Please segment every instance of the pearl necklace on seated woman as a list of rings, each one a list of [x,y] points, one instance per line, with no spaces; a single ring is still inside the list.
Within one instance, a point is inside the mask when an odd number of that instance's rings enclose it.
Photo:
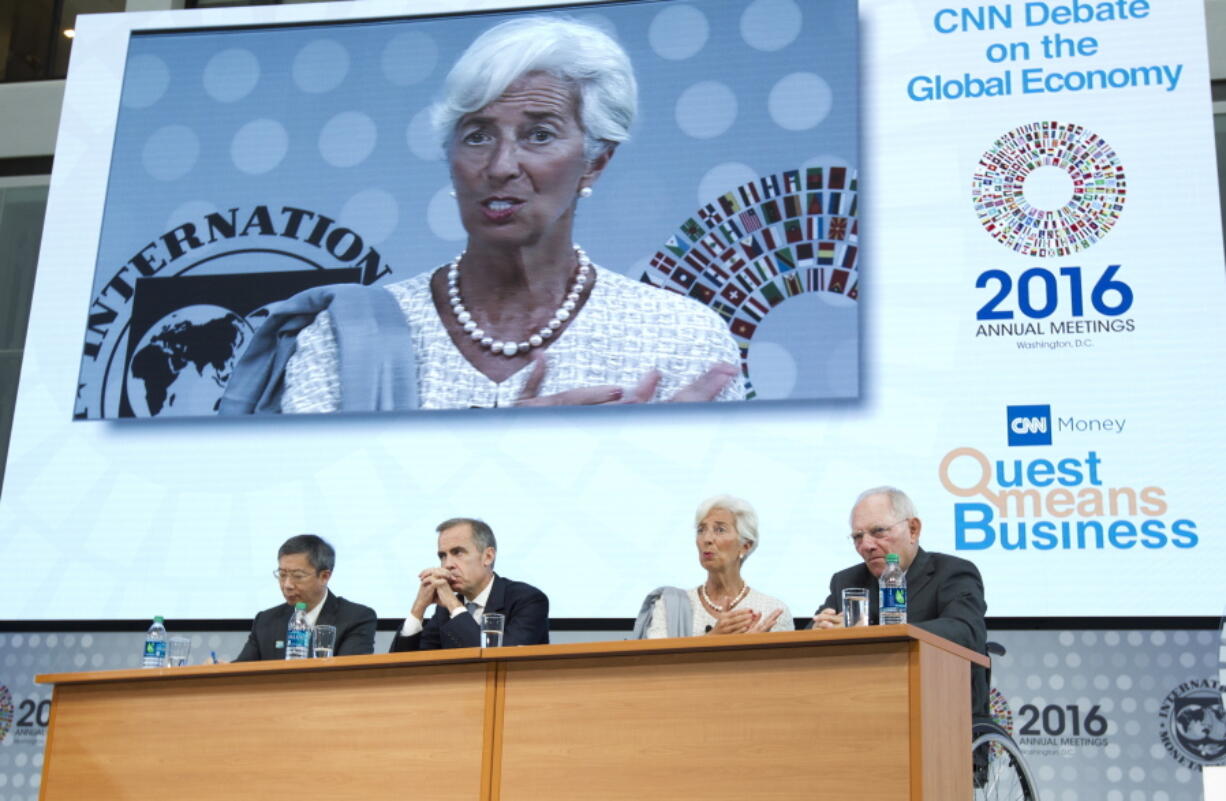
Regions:
[[[748,584],[742,581],[742,585],[740,590],[735,597],[728,601],[726,606],[720,606],[713,602],[708,593],[706,586],[707,582],[699,586],[698,592],[703,603],[713,612],[717,614],[721,614],[735,608],[748,595],[749,589]]]

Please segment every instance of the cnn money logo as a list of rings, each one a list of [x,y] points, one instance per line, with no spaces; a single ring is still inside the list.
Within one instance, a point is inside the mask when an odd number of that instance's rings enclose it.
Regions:
[[[1052,444],[1052,426],[1050,405],[1014,405],[1006,406],[1008,446],[1048,446]]]

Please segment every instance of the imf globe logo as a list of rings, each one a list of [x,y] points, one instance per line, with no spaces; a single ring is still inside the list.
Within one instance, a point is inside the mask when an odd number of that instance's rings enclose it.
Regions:
[[[120,330],[98,354],[106,368],[87,377],[83,371],[78,394],[80,402],[76,417],[183,417],[215,415],[233,370],[278,302],[308,288],[335,283],[357,283],[362,273],[357,268],[264,271],[144,278],[135,281],[130,317],[121,327],[118,316],[111,326]]]
[[[1217,680],[1211,678],[1184,682],[1167,695],[1159,711],[1159,728],[1160,738],[1170,755],[1186,767],[1199,770],[1206,766],[1226,764],[1226,717]]]
[[[127,398],[135,416],[146,417],[161,415],[207,415],[214,414],[237,359],[255,333],[252,324],[242,316],[220,306],[201,304],[181,308],[161,318],[145,332],[135,347],[126,378]]]
[[[89,307],[74,409],[74,419],[213,416],[235,367],[275,304],[310,288],[328,284],[359,283],[369,285],[392,272],[375,250],[365,248],[356,232],[338,227],[325,239],[298,242],[294,219],[315,217],[315,213],[286,208],[291,227],[282,229],[272,223],[273,211],[258,205],[244,225],[239,222],[239,209],[186,223],[154,240],[190,244],[190,250],[175,246],[155,256],[142,250],[116,274],[95,277],[101,289]]]

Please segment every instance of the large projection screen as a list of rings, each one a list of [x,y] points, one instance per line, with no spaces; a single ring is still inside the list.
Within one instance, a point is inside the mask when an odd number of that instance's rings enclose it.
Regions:
[[[337,188],[310,210],[357,231],[403,279],[450,261],[463,241],[446,198],[447,164],[427,148],[419,115],[464,43],[505,16],[496,3],[373,1],[82,17],[74,45],[0,515],[9,568],[0,593],[6,619],[244,618],[278,600],[269,575],[281,540],[306,530],[324,535],[339,551],[332,589],[393,619],[408,613],[418,571],[434,561],[434,525],[455,515],[483,517],[499,536],[498,572],[545,589],[555,618],[628,618],[654,586],[699,584],[692,511],[706,496],[728,492],[753,502],[761,518],[761,544],[744,570],[748,582],[806,616],[824,599],[830,574],[857,561],[847,537],[849,505],[862,489],[889,483],[909,491],[924,523],[921,546],[973,559],[984,575],[990,615],[1012,617],[1218,615],[1221,599],[1190,590],[1187,578],[1226,559],[1219,525],[1226,511],[1210,460],[1226,445],[1220,414],[1224,277],[1202,9],[1195,4],[1131,4],[1126,17],[1051,3],[994,3],[964,12],[933,2],[759,0],[590,4],[564,10],[611,32],[631,53],[645,90],[640,119],[575,226],[595,260],[639,281],[659,254],[681,257],[691,216],[709,234],[734,213],[741,226],[724,244],[754,249],[763,237],[719,200],[752,186],[761,192],[837,172],[856,204],[841,215],[861,248],[854,293],[792,281],[806,268],[774,253],[772,280],[787,288],[746,341],[747,365],[771,365],[751,402],[598,408],[458,410],[408,414],[138,419],[89,411],[98,391],[83,371],[83,337],[124,355],[96,301],[125,263],[177,227],[234,208],[279,210],[316,185]],[[272,86],[290,95],[293,120],[262,99]],[[411,97],[382,116],[362,102]],[[176,202],[149,199],[185,182],[193,187]]]

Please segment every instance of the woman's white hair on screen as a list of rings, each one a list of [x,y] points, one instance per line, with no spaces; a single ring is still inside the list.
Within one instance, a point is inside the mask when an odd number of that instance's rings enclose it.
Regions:
[[[579,119],[585,134],[585,156],[590,162],[609,148],[627,140],[637,107],[637,84],[628,55],[609,35],[590,25],[568,19],[536,15],[510,20],[485,31],[468,47],[445,79],[443,98],[431,108],[431,119],[437,137],[447,151],[457,123],[464,115],[485,107],[502,95],[513,82],[530,72],[543,72],[574,85],[579,99]]]
[[[734,518],[739,541],[750,545],[749,550],[745,553],[744,560],[757,549],[759,534],[758,530],[759,522],[756,512],[749,501],[727,494],[714,496],[703,501],[699,506],[695,514],[695,527],[713,510],[720,509],[731,514]]]

